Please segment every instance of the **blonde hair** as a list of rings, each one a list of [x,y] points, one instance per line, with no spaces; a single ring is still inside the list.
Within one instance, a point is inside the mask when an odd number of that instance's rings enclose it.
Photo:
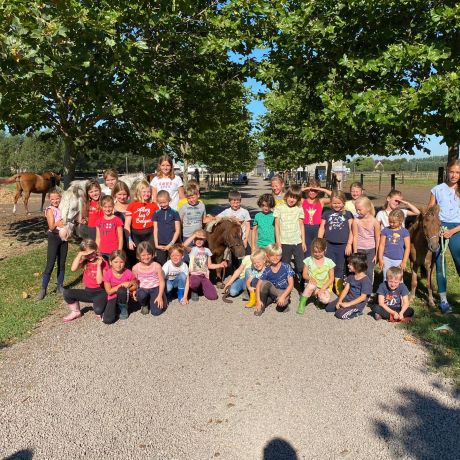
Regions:
[[[266,255],[267,255],[266,251],[262,248],[258,248],[252,253],[250,257],[251,261],[253,261],[256,259],[261,258],[266,259]]]
[[[195,232],[194,237],[197,237],[202,238],[206,240],[207,239],[207,235],[205,230],[201,229],[200,229]]]
[[[360,205],[362,205],[367,209],[369,210],[371,215],[375,216],[375,209],[371,201],[368,197],[364,196],[361,196],[357,198],[355,202],[355,208]]]
[[[391,279],[398,278],[403,279],[403,270],[401,267],[393,266],[389,268],[386,273],[386,278],[387,280],[391,278]]]
[[[144,203],[141,191],[145,188],[149,188],[150,190],[150,186],[149,183],[145,180],[141,180],[136,184],[134,192],[134,198],[136,201]]]
[[[282,254],[282,249],[280,245],[276,244],[274,244],[267,246],[265,249],[267,256],[281,256]]]
[[[395,220],[399,221],[402,225],[402,221],[403,222],[405,217],[404,212],[400,209],[394,209],[389,213],[388,218],[389,221],[394,219]]]
[[[387,198],[383,206],[383,210],[385,210],[388,208],[389,204],[388,200],[396,196],[401,196],[402,198],[402,192],[398,190],[393,190],[388,193]]]

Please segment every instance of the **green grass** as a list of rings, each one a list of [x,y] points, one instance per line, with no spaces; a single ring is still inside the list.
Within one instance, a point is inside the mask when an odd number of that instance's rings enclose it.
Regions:
[[[31,334],[39,321],[40,321],[62,305],[62,296],[51,292],[41,301],[36,301],[35,298],[40,288],[41,282],[41,274],[46,264],[46,247],[0,261],[0,291],[2,295],[0,299],[0,348],[4,347]],[[70,273],[70,265],[77,252],[77,247],[70,244],[67,262],[65,285],[76,281],[79,277],[79,273]],[[54,289],[56,272],[54,270],[49,288],[49,292]],[[23,291],[30,296],[26,299],[21,298]]]
[[[396,189],[398,185],[411,186],[420,186],[433,187],[437,180],[437,176],[427,177],[415,177],[405,176],[403,182],[402,176],[398,175],[396,177]],[[379,178],[374,175],[370,176],[366,176],[366,173],[364,173],[364,185],[379,185]],[[382,177],[382,189],[386,189],[390,187],[390,176],[386,175]],[[352,174],[347,177],[347,184],[351,184],[352,182],[360,180],[360,175],[356,174],[354,175]]]

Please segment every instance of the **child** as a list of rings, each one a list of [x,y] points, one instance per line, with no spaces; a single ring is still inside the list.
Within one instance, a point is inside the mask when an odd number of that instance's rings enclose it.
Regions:
[[[345,286],[338,299],[335,299],[326,306],[326,312],[335,312],[336,318],[345,320],[354,318],[361,315],[369,297],[372,293],[372,284],[366,274],[367,266],[365,254],[354,254],[348,258],[348,268],[351,274],[347,278]]]
[[[198,182],[194,179],[190,179],[187,184],[187,188],[191,188],[194,189],[199,201],[200,195],[200,191]],[[185,197],[180,199],[178,202],[177,211],[179,212],[182,206],[188,202],[187,196],[187,192],[185,190]]]
[[[374,267],[377,257],[376,252],[379,246],[380,234],[380,225],[374,216],[375,212],[374,208],[370,200],[366,197],[362,196],[355,201],[356,215],[352,222],[353,240],[353,252],[357,253],[362,253],[366,255],[368,268],[366,273],[369,279],[373,282]]]
[[[392,321],[410,322],[414,314],[414,310],[409,305],[409,291],[403,282],[403,270],[399,267],[391,267],[387,270],[386,277],[386,281],[382,282],[377,290],[378,298],[378,305],[372,306],[372,311],[376,320],[384,319]]]
[[[122,181],[117,181],[113,188],[111,195],[114,200],[115,204],[114,210],[114,214],[122,220],[123,224],[125,223],[125,217],[129,204],[130,192],[129,188],[126,183]]]
[[[302,200],[302,207],[304,211],[304,223],[306,246],[307,247],[306,254],[308,258],[311,254],[311,244],[314,239],[317,238],[318,232],[321,222],[321,218],[324,205],[328,204],[330,200],[331,191],[321,187],[319,182],[315,179],[311,179],[306,187],[302,189],[303,192],[307,192],[307,198]],[[328,195],[328,197],[318,198],[318,192],[322,192]]]
[[[271,181],[271,185],[273,197],[275,201],[275,207],[284,204],[284,180],[282,176],[280,175],[276,175],[272,177]]]
[[[282,248],[278,245],[270,245],[265,249],[269,265],[263,271],[256,285],[256,309],[253,314],[260,317],[264,312],[266,307],[272,303],[276,303],[278,312],[287,312],[290,301],[290,294],[294,287],[294,272],[289,264],[282,262]]]
[[[304,254],[306,250],[305,237],[305,231],[303,223],[304,218],[304,214],[303,210],[300,206],[301,198],[301,190],[299,186],[294,185],[289,187],[284,196],[285,203],[275,207],[274,213],[275,221],[276,244],[281,246],[282,250],[282,262],[289,265],[293,256],[294,256],[295,271],[300,281],[302,276]]]
[[[184,241],[196,231],[202,228],[206,213],[205,205],[199,200],[199,195],[196,187],[187,186],[186,191],[187,202],[180,207],[179,214],[182,224],[182,235]]]
[[[162,265],[167,261],[169,248],[179,240],[181,230],[179,213],[170,207],[170,198],[169,193],[165,190],[161,190],[157,195],[157,201],[160,208],[153,216],[154,230],[154,242],[156,249],[156,261]]]
[[[86,182],[85,191],[85,197],[82,208],[82,215],[79,227],[79,236],[84,239],[89,239],[96,240],[96,223],[103,215],[101,204],[102,193],[99,183],[94,179],[90,179]]]
[[[382,209],[377,213],[376,218],[381,225],[382,229],[389,226],[389,216],[392,210],[400,209],[404,213],[403,216],[402,226],[405,227],[405,220],[407,216],[417,216],[420,214],[420,210],[416,207],[407,201],[403,201],[402,193],[397,190],[392,190],[387,196],[386,201]]]
[[[114,215],[114,199],[110,196],[104,196],[101,203],[104,215],[96,222],[96,244],[102,256],[106,260],[108,260],[110,254],[117,249],[120,250],[123,248],[123,223],[121,219]]]
[[[386,280],[386,273],[389,268],[393,266],[399,266],[404,270],[408,261],[410,250],[410,235],[407,229],[402,226],[404,219],[404,215],[403,211],[399,209],[395,209],[389,213],[389,227],[385,227],[381,232],[378,258],[380,267],[383,271],[383,276]]]
[[[275,232],[273,208],[275,207],[275,202],[273,196],[270,194],[264,194],[259,197],[257,204],[262,211],[255,215],[252,233],[252,248],[253,252],[257,248],[264,248],[275,243]]]
[[[307,282],[303,293],[300,297],[297,313],[303,315],[306,306],[309,302],[311,296],[316,296],[322,304],[328,304],[331,300],[331,290],[334,284],[334,271],[335,263],[330,259],[324,256],[327,246],[326,240],[322,238],[315,238],[311,245],[312,256],[307,257],[304,261],[303,277]]]
[[[177,288],[178,301],[183,305],[188,304],[189,280],[189,269],[187,265],[184,261],[184,247],[180,244],[174,244],[169,250],[169,260],[164,264],[162,268],[166,281],[166,290],[169,302],[171,299],[173,289]]]
[[[145,315],[149,313],[149,304],[151,315],[158,316],[166,310],[167,306],[165,295],[165,283],[161,265],[154,261],[154,249],[150,242],[141,242],[137,247],[136,254],[139,261],[131,270],[138,281],[138,287],[134,297],[141,304],[141,313]]]
[[[250,224],[251,218],[249,213],[246,209],[241,207],[241,193],[235,190],[231,190],[228,195],[228,199],[231,207],[226,209],[217,215],[217,218],[228,217],[234,218],[241,222],[242,234],[242,238],[244,247],[248,250],[248,242],[250,230]]]
[[[62,240],[59,234],[59,229],[65,226],[64,225],[59,207],[61,199],[61,192],[57,189],[52,189],[49,193],[50,204],[45,210],[45,214],[48,226],[47,239],[48,241],[46,266],[43,273],[42,278],[41,288],[37,296],[37,300],[42,300],[46,295],[48,286],[54,266],[57,259],[57,292],[62,293],[64,290],[63,285],[65,273],[65,266],[68,249],[68,242]]]
[[[135,291],[137,287],[137,283],[133,274],[130,270],[125,268],[126,260],[126,254],[121,250],[116,250],[111,253],[109,257],[109,262],[110,268],[103,273],[104,288],[107,294],[107,302],[106,307],[103,313],[102,319],[105,324],[111,324],[115,322],[118,312],[120,320],[128,319],[128,309],[129,293]]]
[[[216,289],[209,279],[209,269],[225,268],[228,264],[224,261],[218,264],[214,264],[211,260],[212,254],[210,250],[204,246],[206,239],[206,232],[203,230],[198,230],[184,242],[184,245],[190,253],[189,276],[189,282],[191,293],[191,299],[196,302],[199,298],[197,292],[201,289],[205,297],[209,300],[216,300],[218,297]],[[187,247],[194,241],[194,246],[190,248]]]
[[[249,309],[255,305],[255,291],[251,284],[252,280],[259,278],[265,265],[266,254],[263,249],[258,249],[250,256],[245,256],[242,260],[241,264],[234,272],[230,279],[225,283],[224,290],[227,291],[232,298],[237,296],[247,288],[250,296],[247,306]]]
[[[347,200],[345,204],[345,210],[349,211],[354,215],[352,216],[356,216],[357,212],[356,211],[355,204],[356,200],[364,194],[364,190],[363,186],[361,182],[353,182],[350,186],[350,194],[352,199],[351,200]]]
[[[153,223],[152,218],[156,210],[158,210],[158,205],[151,200],[152,196],[152,192],[150,186],[147,181],[142,180],[137,183],[134,193],[134,200],[128,206],[125,215],[125,231],[128,237],[128,245],[131,252],[141,241],[153,242]]]
[[[105,309],[107,300],[107,294],[102,285],[103,281],[103,272],[108,269],[108,263],[98,254],[96,242],[90,239],[86,239],[81,242],[79,251],[71,265],[71,271],[74,272],[80,269],[83,269],[83,281],[84,289],[64,289],[64,299],[71,312],[63,319],[64,323],[68,323],[80,317],[81,315],[79,301],[93,304],[93,309],[98,319],[100,320]]]
[[[108,195],[112,196],[113,194],[112,193],[115,186],[118,180],[118,172],[113,169],[108,169],[104,171],[103,175],[104,181],[104,186],[100,188],[103,194],[104,195]]]
[[[176,210],[178,205],[179,200],[185,198],[183,183],[180,176],[175,175],[172,158],[167,155],[164,155],[159,158],[156,175],[152,180],[150,184],[152,188],[153,201],[158,201],[157,195],[162,189],[169,193],[171,203],[170,204],[172,209]]]
[[[338,296],[343,288],[343,280],[345,265],[345,256],[349,256],[352,252],[353,233],[352,232],[352,214],[344,209],[345,203],[345,194],[339,190],[331,194],[331,209],[325,211],[322,217],[320,228],[318,232],[318,238],[326,238],[327,244],[326,256],[335,261],[335,291]]]

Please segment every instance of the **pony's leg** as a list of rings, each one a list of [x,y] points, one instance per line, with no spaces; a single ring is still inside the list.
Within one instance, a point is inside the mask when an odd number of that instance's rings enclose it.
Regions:
[[[44,204],[46,195],[46,191],[45,193],[42,193],[42,195],[41,206],[40,211],[43,212]]]
[[[414,299],[415,297],[416,290],[418,281],[417,276],[418,266],[416,262],[414,262],[412,263],[411,288],[411,298]]]
[[[24,205],[27,215],[30,215],[30,213],[28,209],[28,203],[30,196],[30,192],[25,192],[24,199]]]
[[[22,193],[22,191],[18,186],[14,199],[13,214],[15,214],[17,210],[17,203]]]
[[[430,251],[425,260],[425,267],[427,271],[427,281],[428,299],[428,303],[429,307],[433,308],[435,307],[435,303],[433,298],[432,285],[432,274],[435,262],[435,256],[434,258],[432,251],[431,253]]]

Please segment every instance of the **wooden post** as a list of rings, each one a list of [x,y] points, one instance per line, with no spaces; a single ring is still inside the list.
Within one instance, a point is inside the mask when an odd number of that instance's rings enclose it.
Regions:
[[[379,176],[379,192],[381,192],[382,175],[382,171],[380,169]]]
[[[438,178],[437,183],[440,184],[444,182],[444,167],[439,167],[438,170]]]
[[[395,190],[396,186],[395,187],[396,181],[396,177],[395,173],[392,173],[390,177],[391,177],[391,190]]]
[[[364,175],[362,172],[360,176],[360,181],[363,186],[364,184]]]

